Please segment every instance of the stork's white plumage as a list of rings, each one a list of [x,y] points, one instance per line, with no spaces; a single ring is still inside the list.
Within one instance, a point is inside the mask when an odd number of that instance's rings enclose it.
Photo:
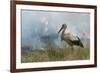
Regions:
[[[83,45],[79,37],[77,36],[73,36],[73,35],[69,33],[65,33],[65,31],[67,27],[66,23],[65,25],[64,23],[58,33],[60,33],[62,29],[61,37],[61,41],[62,40],[66,42],[71,46],[76,45],[82,47],[83,47]]]
[[[68,39],[68,38],[73,41],[76,40],[77,40],[79,39],[75,36],[69,33],[66,33],[66,35],[65,33],[63,37]]]

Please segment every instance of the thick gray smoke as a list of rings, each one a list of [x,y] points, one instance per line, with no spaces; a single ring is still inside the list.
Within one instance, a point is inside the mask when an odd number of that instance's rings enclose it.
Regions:
[[[39,48],[46,47],[49,43],[53,43],[51,42],[55,43],[56,47],[61,47],[61,44],[60,35],[57,33],[58,31],[61,27],[63,23],[64,23],[68,25],[68,28],[65,33],[69,32],[75,35],[78,35],[80,38],[84,40],[85,39],[89,39],[90,37],[90,14],[88,13],[82,13],[66,12],[57,12],[43,11],[39,11],[27,10],[23,10],[21,11],[22,28],[21,26],[22,30],[21,38],[22,42],[22,47],[26,46],[31,47],[37,49],[35,48]]]

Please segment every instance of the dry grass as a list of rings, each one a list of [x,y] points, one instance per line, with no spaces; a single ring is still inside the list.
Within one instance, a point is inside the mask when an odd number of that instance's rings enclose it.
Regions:
[[[31,51],[32,52],[27,52],[27,53],[21,56],[21,61],[22,63],[25,62],[23,63],[28,62],[40,62],[55,61],[60,61],[75,60],[84,60],[89,59],[89,54],[90,54],[89,50],[90,52],[89,48],[74,48],[73,52],[71,49],[72,48],[53,48],[53,47],[49,45],[49,47],[47,48],[45,48],[45,50],[36,49]]]

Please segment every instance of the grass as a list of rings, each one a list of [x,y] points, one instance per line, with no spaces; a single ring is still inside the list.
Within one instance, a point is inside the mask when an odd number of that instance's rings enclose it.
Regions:
[[[89,48],[76,48],[78,47],[74,48],[73,52],[71,49],[72,48],[54,48],[54,46],[49,44],[49,46],[43,50],[39,49],[30,50],[29,52],[24,52],[24,54],[22,53],[21,57],[21,61],[22,63],[33,62],[40,62],[55,61],[60,61],[75,60],[85,60],[90,58],[89,55],[90,54],[89,50],[90,52]]]

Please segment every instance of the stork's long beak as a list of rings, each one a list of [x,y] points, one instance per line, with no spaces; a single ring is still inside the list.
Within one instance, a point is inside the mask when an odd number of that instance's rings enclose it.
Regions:
[[[58,32],[59,34],[60,32],[63,28],[62,26]]]

